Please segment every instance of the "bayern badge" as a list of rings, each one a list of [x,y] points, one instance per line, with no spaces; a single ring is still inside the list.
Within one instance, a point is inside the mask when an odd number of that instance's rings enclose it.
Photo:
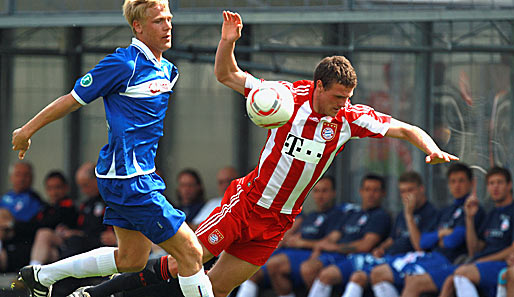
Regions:
[[[322,138],[326,141],[330,141],[334,139],[335,135],[335,132],[337,128],[337,125],[332,123],[324,122],[321,130],[321,134]]]
[[[221,241],[224,237],[222,233],[217,229],[215,229],[208,237],[208,241],[211,245],[215,245]]]

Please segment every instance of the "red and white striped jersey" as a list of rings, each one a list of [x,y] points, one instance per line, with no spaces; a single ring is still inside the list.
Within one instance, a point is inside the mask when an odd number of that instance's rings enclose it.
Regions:
[[[384,136],[389,128],[391,117],[377,112],[371,107],[364,105],[352,105],[348,99],[345,106],[334,117],[323,115],[314,111],[312,98],[314,90],[313,81],[302,80],[292,83],[284,81],[279,82],[291,89],[295,102],[293,115],[289,121],[281,127],[269,130],[266,142],[261,152],[258,165],[253,171],[243,178],[243,187],[248,197],[259,206],[282,213],[296,215],[301,212],[303,201],[311,189],[326,171],[338,153],[342,151],[346,142],[351,138],[375,137],[379,138]],[[247,74],[245,86],[245,97],[255,87],[264,81]]]

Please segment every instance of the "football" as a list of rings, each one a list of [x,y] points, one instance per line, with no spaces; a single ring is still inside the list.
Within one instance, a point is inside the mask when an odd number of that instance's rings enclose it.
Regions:
[[[292,115],[294,110],[294,100],[291,91],[284,85],[278,82],[266,81],[251,90],[247,98],[246,105],[247,113],[249,117],[257,126],[269,129],[277,128],[288,122]]]

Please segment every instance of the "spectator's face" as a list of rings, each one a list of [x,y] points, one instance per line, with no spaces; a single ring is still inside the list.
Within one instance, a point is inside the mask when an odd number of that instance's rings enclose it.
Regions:
[[[220,170],[217,175],[217,179],[218,193],[221,195],[223,195],[225,191],[233,180],[237,178],[237,174],[234,170],[229,168],[225,168]]]
[[[416,208],[420,207],[425,201],[424,190],[424,186],[422,185],[418,185],[417,183],[413,182],[402,182],[400,183],[399,184],[399,189],[400,195],[402,198],[402,200],[408,197],[409,196],[414,196],[416,200]]]
[[[450,174],[448,178],[448,185],[451,195],[455,198],[460,198],[467,194],[471,192],[472,186],[472,182],[468,177],[465,172],[461,171],[457,171]]]
[[[366,179],[363,183],[359,191],[362,201],[362,207],[365,209],[376,207],[380,205],[382,198],[385,194],[381,187],[380,181],[371,179]]]
[[[56,177],[48,178],[45,184],[45,188],[47,195],[50,204],[54,204],[68,195],[69,188],[67,184],[63,182],[60,178]]]
[[[81,174],[76,178],[77,187],[78,186],[80,190],[86,197],[91,198],[95,197],[99,195],[99,192],[96,178],[90,178]]]
[[[195,202],[199,195],[201,191],[201,185],[199,185],[194,177],[189,174],[185,173],[178,176],[178,187],[177,189],[179,196],[182,205],[189,205]]]
[[[506,178],[501,174],[492,174],[487,180],[487,190],[491,198],[495,204],[501,204],[509,201],[507,201],[511,195],[512,186],[512,182],[507,183]]]
[[[335,197],[336,193],[334,188],[330,180],[326,178],[319,180],[312,190],[313,199],[316,205],[317,211],[324,211],[328,209],[333,205],[333,201]]]
[[[14,192],[19,193],[29,189],[31,187],[32,181],[32,173],[30,167],[25,164],[17,164],[15,165],[14,166],[13,171],[10,177],[10,178]]]

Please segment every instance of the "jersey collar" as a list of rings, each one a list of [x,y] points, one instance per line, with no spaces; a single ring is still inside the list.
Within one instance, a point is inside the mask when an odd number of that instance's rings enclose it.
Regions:
[[[134,46],[137,48],[145,55],[147,59],[153,62],[156,66],[160,66],[160,63],[156,58],[149,48],[141,41],[136,38],[132,38],[132,43],[130,44]]]

